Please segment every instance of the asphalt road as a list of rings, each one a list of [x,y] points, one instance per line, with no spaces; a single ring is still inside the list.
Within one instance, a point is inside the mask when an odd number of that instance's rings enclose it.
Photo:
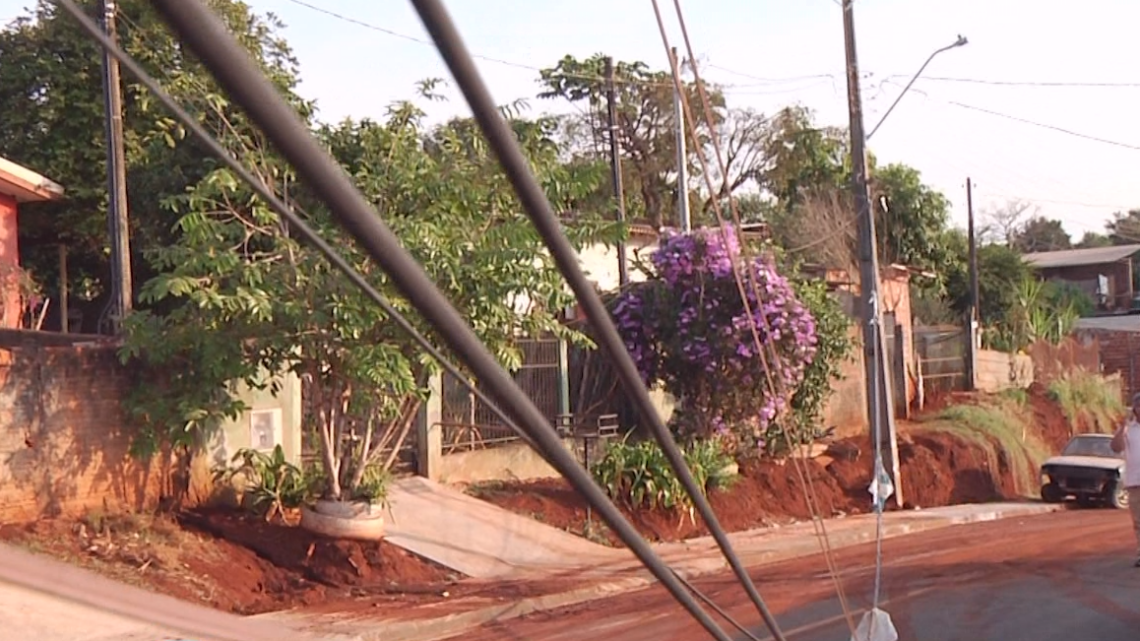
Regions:
[[[885,541],[884,593],[882,606],[890,615],[903,641],[1134,641],[1140,637],[1140,569],[1132,568],[1134,541],[1126,513],[1106,510],[1074,510],[1055,514],[956,527]],[[490,625],[463,636],[464,641],[509,641],[518,640],[573,641],[603,638],[627,641],[696,641],[710,638],[659,586],[578,607]],[[849,641],[851,630],[821,556],[757,569],[752,573],[787,637],[796,641]],[[869,604],[874,557],[871,545],[835,553],[853,622]],[[726,575],[698,581],[696,586],[761,640],[770,638],[740,588]],[[737,638],[749,639],[724,622],[726,629]]]

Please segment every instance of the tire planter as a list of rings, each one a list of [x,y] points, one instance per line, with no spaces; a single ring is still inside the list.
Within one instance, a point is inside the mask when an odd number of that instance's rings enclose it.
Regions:
[[[382,505],[360,502],[345,502],[326,500],[319,500],[312,506],[302,506],[300,527],[321,536],[336,539],[348,539],[366,541],[380,541],[385,533],[384,509]]]

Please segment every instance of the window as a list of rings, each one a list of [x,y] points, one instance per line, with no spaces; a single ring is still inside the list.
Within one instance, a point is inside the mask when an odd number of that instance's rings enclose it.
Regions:
[[[260,451],[271,451],[278,445],[282,444],[282,411],[279,407],[272,409],[251,411],[249,415],[250,447]]]

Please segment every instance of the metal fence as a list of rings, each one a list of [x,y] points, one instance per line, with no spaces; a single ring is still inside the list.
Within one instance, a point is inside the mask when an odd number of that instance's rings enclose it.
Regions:
[[[965,390],[966,386],[965,328],[949,325],[940,326],[914,326],[913,337],[924,394],[928,397],[934,394]]]
[[[442,379],[442,401],[440,426],[442,430],[442,450],[444,454],[477,449],[515,442],[519,440],[513,431],[501,422],[487,406],[466,389],[462,382],[445,372]],[[552,425],[556,425],[563,403],[563,385],[565,380],[564,349],[557,338],[536,338],[520,340],[519,347],[523,355],[523,366],[513,374],[514,379]]]

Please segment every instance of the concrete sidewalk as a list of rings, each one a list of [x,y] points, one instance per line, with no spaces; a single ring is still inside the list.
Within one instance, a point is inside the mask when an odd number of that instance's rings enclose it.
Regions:
[[[368,641],[432,641],[453,636],[487,623],[570,606],[644,588],[655,582],[627,550],[612,550],[619,558],[606,558],[598,565],[564,574],[568,582],[590,579],[590,585],[561,593],[497,603],[484,598],[461,599],[420,607],[385,617],[358,615],[310,615],[300,612],[262,615],[295,629]],[[1058,511],[1060,506],[1035,503],[1002,503],[996,504],[958,506],[886,514],[883,537],[890,538],[959,525],[1008,518],[1027,517]],[[818,553],[821,546],[810,521],[789,526],[729,534],[733,547],[748,567],[754,567]],[[658,544],[655,549],[686,579],[717,572],[728,566],[711,536],[679,543]],[[874,540],[876,526],[873,514],[824,521],[832,549],[849,547]]]
[[[476,579],[528,579],[547,578],[597,567],[618,565],[627,561],[630,556],[627,552],[593,543],[583,538],[503,509],[422,477],[410,477],[394,481],[389,492],[393,519],[386,532],[386,541]]]

